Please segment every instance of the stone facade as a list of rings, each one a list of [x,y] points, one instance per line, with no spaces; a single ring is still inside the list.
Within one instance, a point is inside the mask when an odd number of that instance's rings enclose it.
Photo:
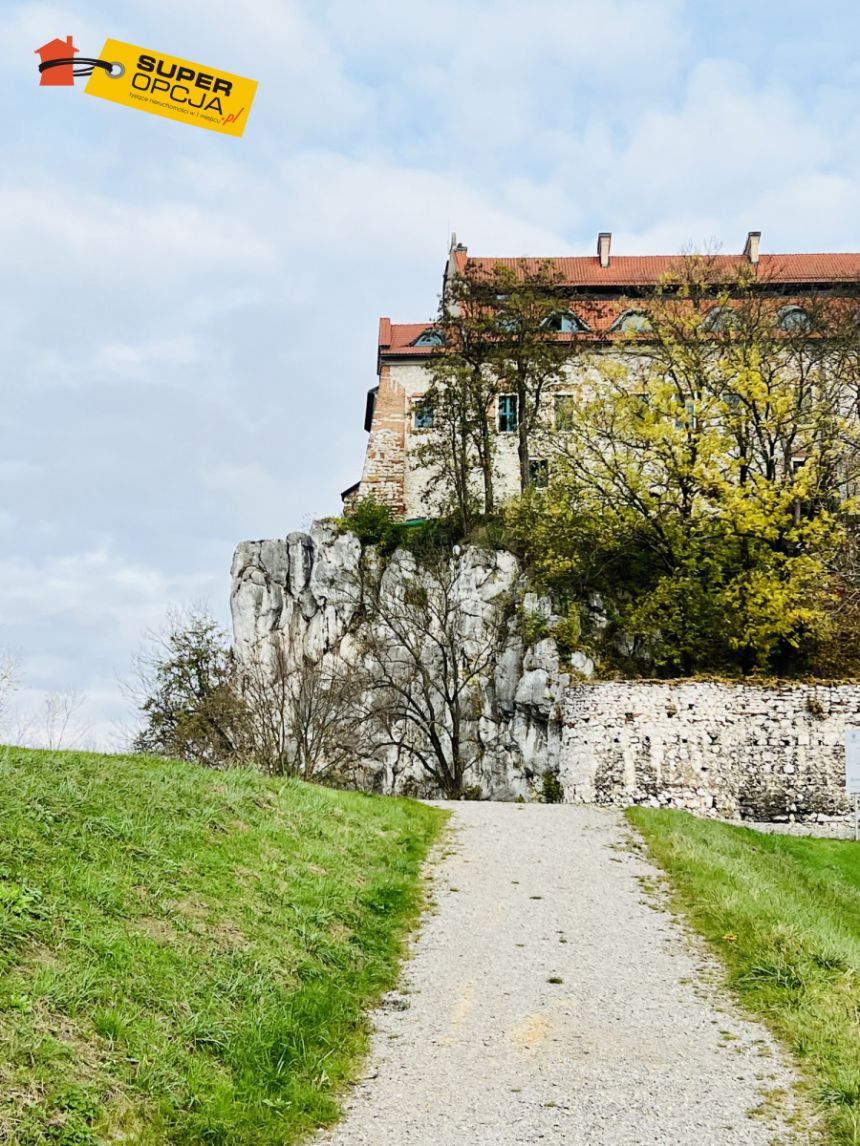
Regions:
[[[563,698],[560,776],[568,801],[619,806],[639,804],[685,808],[700,814],[759,821],[824,819],[848,813],[850,803],[844,792],[846,725],[860,723],[860,684],[819,685],[795,683],[770,686],[696,681],[671,683],[627,681],[580,684],[569,688]]]
[[[597,354],[621,356],[626,366],[635,366],[635,352],[628,335],[641,336],[641,292],[673,279],[682,283],[685,274],[681,255],[615,256],[611,251],[611,234],[600,234],[595,255],[544,260],[476,257],[453,237],[442,279],[443,296],[448,283],[471,267],[489,273],[499,263],[533,272],[548,263],[558,275],[559,320],[569,324],[557,326],[561,338],[574,331],[577,350],[562,382],[544,396],[543,425],[554,428],[554,398],[561,393],[575,399],[589,384]],[[408,519],[432,516],[439,511],[439,492],[420,463],[420,446],[431,430],[414,417],[430,384],[429,362],[438,348],[438,334],[429,323],[392,323],[388,317],[380,319],[377,356],[378,387],[371,393],[365,425],[370,434],[361,480],[343,495],[350,501],[368,496],[391,506],[397,516]],[[784,304],[796,290],[801,298],[813,285],[833,292],[860,279],[860,254],[804,255],[760,254],[759,232],[750,232],[742,255],[717,255],[708,259],[716,270],[735,277],[739,272],[761,274],[761,284]],[[486,412],[495,435],[495,490],[498,503],[520,491],[516,432],[500,427],[498,398]],[[548,462],[541,470],[548,475],[552,455],[537,431],[530,444],[533,460]]]

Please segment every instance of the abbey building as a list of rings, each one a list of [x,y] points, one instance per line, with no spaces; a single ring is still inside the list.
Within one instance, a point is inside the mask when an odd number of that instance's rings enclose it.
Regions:
[[[431,323],[394,323],[385,316],[379,322],[376,386],[367,393],[365,428],[369,435],[361,480],[342,494],[346,504],[368,496],[390,506],[401,520],[419,519],[433,514],[437,507],[434,486],[420,460],[420,445],[434,430],[432,408],[425,399],[430,382],[429,361],[440,352],[440,334]],[[598,350],[629,353],[631,334],[648,338],[637,299],[682,273],[683,255],[618,256],[611,251],[611,233],[600,233],[594,256],[529,259],[475,257],[453,238],[443,275],[443,292],[453,276],[464,274],[467,267],[491,271],[500,264],[520,273],[551,265],[560,306],[552,321],[559,338],[573,338]],[[815,291],[854,290],[860,282],[860,253],[760,254],[760,232],[750,232],[742,254],[709,256],[720,272],[729,278],[746,273],[755,275],[774,298],[780,323],[787,329],[805,318],[798,299]],[[487,413],[495,440],[496,489],[501,500],[518,492],[520,485],[517,450],[518,412],[516,394],[499,392]],[[561,382],[555,382],[545,399],[547,423],[561,428],[582,383],[583,359],[572,356]],[[546,482],[549,463],[538,447],[530,463],[535,485]],[[711,315],[709,321],[716,323],[720,315]]]

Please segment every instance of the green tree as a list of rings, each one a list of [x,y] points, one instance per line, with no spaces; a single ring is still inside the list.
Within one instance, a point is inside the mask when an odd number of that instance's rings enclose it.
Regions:
[[[169,756],[213,766],[222,766],[241,758],[246,726],[246,710],[236,688],[236,667],[234,655],[225,634],[205,609],[193,607],[186,610],[170,610],[163,630],[148,636],[147,646],[137,659],[135,683],[131,686],[144,724],[133,740],[133,751]]]
[[[523,259],[512,266],[500,263],[489,269],[480,263],[467,263],[463,272],[450,278],[442,295],[436,326],[443,341],[430,363],[431,383],[425,398],[435,414],[433,431],[419,449],[419,458],[446,492],[451,506],[465,531],[477,513],[493,514],[497,508],[496,481],[497,436],[494,421],[494,403],[502,392],[515,397],[518,465],[521,490],[531,486],[531,447],[543,422],[545,393],[564,376],[565,364],[577,346],[577,337],[561,333],[553,320],[566,310],[558,273],[546,262],[535,266]]]
[[[567,432],[554,435],[556,482],[548,497],[520,505],[511,518],[547,581],[582,594],[597,590],[612,599],[618,631],[666,671],[692,672],[700,668],[736,664],[743,670],[797,666],[806,650],[827,639],[836,589],[830,566],[845,540],[857,475],[857,327],[853,299],[812,296],[787,301],[758,276],[721,277],[712,259],[690,256],[682,261],[684,275],[636,301],[642,320],[615,351],[610,344],[593,355]],[[528,536],[528,520],[544,519]]]

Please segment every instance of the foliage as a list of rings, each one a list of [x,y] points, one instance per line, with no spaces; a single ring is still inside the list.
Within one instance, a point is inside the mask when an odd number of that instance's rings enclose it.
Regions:
[[[443,817],[435,810],[405,801],[341,793],[243,770],[214,773],[162,759],[5,750],[0,757],[0,1140],[13,1146],[130,1141],[143,1145],[219,1143],[283,1146],[336,1118],[338,1092],[355,1074],[367,1043],[364,1012],[395,981],[403,937],[420,907],[420,864]]]
[[[628,818],[645,838],[651,856],[668,872],[674,904],[712,945],[726,964],[730,986],[750,1013],[765,1020],[778,1038],[788,1045],[826,1124],[826,1141],[833,1146],[860,1145],[860,850],[855,843],[759,833],[748,829],[697,819],[683,812],[629,809]]]
[[[549,804],[564,803],[564,789],[557,775],[551,769],[547,769],[542,773],[541,784],[541,793],[543,802]]]
[[[787,333],[775,325],[777,300],[744,278],[722,283],[709,260],[689,257],[681,289],[664,285],[638,303],[649,329],[630,338],[619,355],[597,351],[585,362],[586,374],[564,432],[544,434],[554,452],[552,488],[524,498],[508,511],[509,527],[541,584],[565,599],[582,601],[599,594],[610,612],[602,633],[604,659],[622,668],[687,674],[701,669],[803,671],[815,653],[833,645],[835,609],[842,589],[833,564],[846,542],[858,472],[857,371],[860,331],[844,300],[805,300],[812,329]],[[717,330],[708,320],[715,309],[732,315]]]
[[[390,507],[377,501],[372,497],[366,497],[359,500],[341,519],[342,528],[354,534],[363,545],[380,546],[384,549],[393,548],[396,543],[394,516]]]
[[[133,748],[136,752],[153,753],[216,766],[237,761],[241,756],[245,731],[245,708],[235,688],[235,658],[226,636],[205,609],[193,607],[187,610],[170,610],[164,630],[149,635],[147,647],[138,657],[136,681],[131,689],[144,721],[143,727],[134,739]]]
[[[464,534],[480,514],[491,516],[496,512],[496,469],[497,435],[493,424],[495,399],[502,393],[515,395],[517,410],[516,440],[521,489],[531,486],[530,455],[532,439],[543,421],[543,394],[563,376],[564,364],[576,347],[575,339],[559,337],[548,322],[559,311],[559,277],[548,262],[534,268],[524,259],[513,267],[501,263],[488,270],[476,263],[468,263],[463,271],[447,280],[435,326],[444,341],[430,361],[431,384],[424,399],[433,408],[434,426],[417,452],[420,460],[430,471],[434,485],[446,494],[446,508],[457,519]]]

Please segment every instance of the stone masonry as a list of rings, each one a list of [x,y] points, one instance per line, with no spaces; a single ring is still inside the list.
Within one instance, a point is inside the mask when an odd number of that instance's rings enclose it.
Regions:
[[[847,813],[850,805],[844,793],[844,737],[846,725],[860,723],[860,685],[777,684],[772,686],[701,681],[665,682],[626,681],[577,684],[568,689],[562,702],[562,742],[559,773],[568,801],[622,806],[633,804],[679,807],[707,815],[765,821],[825,819]]]

